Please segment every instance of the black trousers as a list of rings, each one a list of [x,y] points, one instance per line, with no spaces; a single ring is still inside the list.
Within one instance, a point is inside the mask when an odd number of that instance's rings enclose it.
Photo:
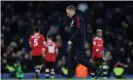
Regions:
[[[45,61],[46,63],[46,68],[53,69],[55,69],[55,62],[49,62]]]
[[[37,66],[42,64],[42,56],[32,56],[32,60],[34,64],[34,66]]]
[[[68,59],[67,57],[68,61],[67,59],[68,63],[67,62],[68,66],[68,78],[72,78],[74,76],[73,72],[75,71],[74,66],[75,62],[75,58],[76,56],[76,61],[77,59],[78,63],[80,63],[87,67],[93,69],[91,70],[95,70],[98,68],[96,66],[89,62],[89,60],[85,59],[85,55],[84,57],[85,53],[84,44],[84,41],[79,39],[78,41],[77,39],[78,43],[73,43],[71,46],[71,48],[68,54]]]

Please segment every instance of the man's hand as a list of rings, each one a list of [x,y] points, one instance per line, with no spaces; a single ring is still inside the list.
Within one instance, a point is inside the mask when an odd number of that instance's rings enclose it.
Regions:
[[[68,46],[71,46],[72,44],[72,42],[70,41],[68,41]]]

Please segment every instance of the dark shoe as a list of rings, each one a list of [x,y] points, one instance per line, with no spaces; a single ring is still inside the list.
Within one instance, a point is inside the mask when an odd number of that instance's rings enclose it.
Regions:
[[[64,79],[75,79],[72,77],[67,77]]]
[[[34,74],[33,77],[33,79],[39,79],[39,75],[38,74]]]

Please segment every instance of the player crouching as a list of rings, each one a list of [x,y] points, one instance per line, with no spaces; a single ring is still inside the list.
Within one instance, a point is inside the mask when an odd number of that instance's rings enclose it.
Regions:
[[[45,44],[47,44],[45,48],[45,54],[44,58],[46,62],[45,71],[45,77],[48,78],[54,78],[55,72],[55,67],[56,57],[58,54],[58,49],[56,44],[53,40],[52,42],[52,37],[53,36],[49,35],[47,37],[47,43]]]

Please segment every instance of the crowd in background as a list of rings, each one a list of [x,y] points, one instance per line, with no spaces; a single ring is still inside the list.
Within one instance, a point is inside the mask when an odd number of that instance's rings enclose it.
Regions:
[[[8,72],[7,68],[5,67],[8,65],[12,65],[17,62],[15,61],[20,61],[24,72],[32,72],[33,70],[32,57],[31,59],[30,51],[31,51],[29,46],[28,39],[31,34],[34,27],[35,26],[39,26],[42,34],[43,34],[46,39],[47,34],[53,34],[54,36],[53,40],[57,43],[59,50],[59,54],[57,58],[56,66],[59,71],[62,66],[66,66],[66,62],[67,54],[68,50],[67,45],[69,29],[68,30],[69,23],[70,21],[68,17],[66,17],[65,9],[68,5],[73,4],[74,6],[78,6],[78,4],[83,3],[87,4],[86,10],[82,11],[78,11],[78,13],[82,15],[85,20],[86,27],[87,33],[87,39],[88,41],[85,46],[86,50],[86,55],[88,59],[88,61],[91,55],[91,47],[92,39],[95,35],[95,31],[99,28],[103,30],[103,35],[105,50],[106,55],[107,53],[107,58],[109,62],[110,67],[113,67],[115,63],[119,61],[123,63],[128,66],[126,71],[124,72],[129,73],[133,73],[133,38],[132,34],[133,28],[133,7],[132,2],[62,2],[58,1],[54,2],[40,2],[42,1],[36,2],[17,2],[11,1],[13,2],[1,2],[1,59],[1,67],[2,73],[4,73]],[[82,7],[86,7],[84,6],[82,5]]]

